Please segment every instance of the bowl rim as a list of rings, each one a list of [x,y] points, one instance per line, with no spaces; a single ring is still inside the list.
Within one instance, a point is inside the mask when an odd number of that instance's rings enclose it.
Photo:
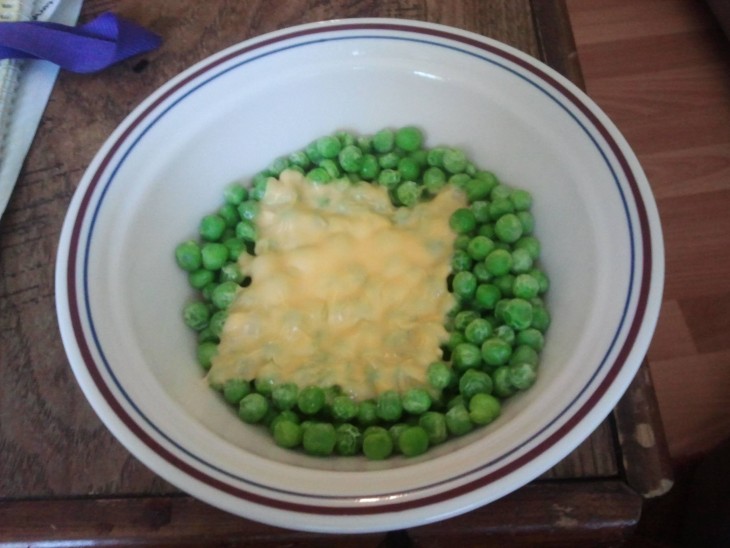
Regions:
[[[475,503],[479,490],[517,472],[529,471],[529,481],[568,453],[602,421],[625,390],[636,372],[646,350],[657,319],[663,284],[663,248],[657,212],[645,177],[632,151],[615,126],[581,90],[554,70],[519,50],[490,38],[445,25],[390,18],[353,18],[303,24],[252,38],[218,52],[185,70],[155,91],[132,112],[106,141],[90,165],[71,203],[62,232],[56,266],[57,310],[64,346],[79,384],[100,418],[122,443],[156,472],[177,485],[181,484],[180,474],[238,499],[287,513],[317,514],[338,520],[335,530],[362,531],[380,530],[375,525],[346,524],[354,516],[378,516],[388,512],[417,510],[461,498],[464,502],[450,512],[462,512],[488,501]],[[136,423],[109,389],[86,342],[78,309],[70,304],[78,302],[76,282],[78,255],[84,251],[78,248],[88,211],[94,200],[93,191],[118,150],[136,127],[184,87],[202,77],[210,70],[238,57],[275,44],[325,33],[364,31],[413,34],[477,49],[501,57],[538,77],[578,109],[599,131],[615,157],[629,184],[637,211],[643,251],[642,274],[635,314],[623,345],[606,375],[589,397],[569,419],[538,445],[500,469],[446,490],[419,498],[349,506],[310,505],[278,499],[243,490],[199,470],[168,450]],[[219,502],[186,484],[185,489],[219,507]],[[313,526],[297,522],[295,527],[316,530],[331,529],[319,523]],[[490,501],[520,486],[504,486]],[[435,515],[415,518],[417,524],[436,519]],[[270,522],[285,528],[292,523],[278,519]],[[536,455],[551,457],[538,464],[531,458]],[[162,458],[167,464],[160,466],[156,458]],[[146,447],[141,449],[136,445],[141,441]],[[224,509],[235,511],[227,504]],[[108,408],[115,414],[110,418]]]

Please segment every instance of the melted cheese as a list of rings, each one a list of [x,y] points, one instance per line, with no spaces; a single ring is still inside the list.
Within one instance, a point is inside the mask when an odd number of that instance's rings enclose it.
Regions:
[[[448,187],[432,200],[410,209],[393,207],[386,190],[374,184],[345,182],[322,185],[311,184],[295,171],[285,171],[278,180],[270,178],[257,221],[258,237],[255,257],[243,254],[238,262],[243,272],[252,277],[252,285],[239,291],[232,304],[209,375],[211,383],[221,383],[231,378],[261,378],[281,382],[295,382],[301,387],[313,384],[323,386],[337,385],[357,399],[367,399],[389,389],[401,390],[426,384],[426,367],[441,356],[440,345],[448,337],[444,325],[445,314],[456,304],[446,285],[455,235],[447,223],[452,212],[467,203],[462,192]]]

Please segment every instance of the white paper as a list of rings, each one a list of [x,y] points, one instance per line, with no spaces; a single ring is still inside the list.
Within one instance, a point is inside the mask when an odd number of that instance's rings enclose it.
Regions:
[[[4,211],[27,154],[56,79],[60,67],[52,63],[40,60],[28,60],[17,63],[19,70],[14,96],[2,96],[0,100],[7,101],[10,108],[4,110],[0,104],[0,116],[8,116],[0,126],[6,128],[0,160],[0,219]],[[83,0],[17,0],[23,7],[24,12],[30,12],[30,20],[54,22],[69,25],[76,24]],[[3,71],[0,78],[13,78],[12,71]]]

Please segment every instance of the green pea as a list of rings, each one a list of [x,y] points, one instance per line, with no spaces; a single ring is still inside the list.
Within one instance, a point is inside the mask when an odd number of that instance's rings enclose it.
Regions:
[[[503,318],[506,324],[516,330],[521,330],[530,327],[533,317],[533,307],[526,299],[515,298],[512,299],[506,304],[502,313]]]
[[[377,410],[375,402],[368,400],[360,402],[358,412],[358,421],[361,425],[366,427],[374,424],[378,421],[378,417]]]
[[[427,371],[427,379],[430,385],[438,390],[442,390],[448,387],[452,383],[454,376],[453,372],[449,366],[443,361],[439,361],[429,364]]]
[[[390,152],[395,147],[395,135],[393,131],[389,129],[382,129],[375,134],[372,138],[372,146],[375,152],[382,153]]]
[[[532,320],[531,326],[543,333],[546,332],[551,322],[551,318],[549,313],[547,309],[543,306],[537,306],[533,307]]]
[[[225,187],[223,193],[224,201],[228,204],[236,206],[248,198],[248,189],[240,184],[238,183],[232,183]]]
[[[481,225],[489,222],[491,218],[489,211],[489,202],[485,200],[476,200],[471,203],[470,208],[474,214],[478,225]]]
[[[270,397],[276,384],[274,380],[271,378],[259,376],[254,379],[253,384],[255,389],[258,393],[267,397]]]
[[[221,268],[219,278],[221,283],[231,282],[238,286],[242,283],[245,277],[237,263],[232,262],[226,264]]]
[[[464,191],[466,192],[467,198],[470,204],[480,200],[484,200],[489,196],[491,188],[492,188],[489,182],[483,179],[471,178],[464,186]]]
[[[210,311],[207,305],[201,301],[194,301],[185,305],[183,312],[183,319],[185,324],[192,329],[196,331],[200,331],[208,326],[208,324],[210,317]]]
[[[325,170],[332,180],[337,179],[341,177],[342,173],[339,166],[334,160],[326,158],[319,162],[319,168]]]
[[[510,252],[503,249],[494,249],[484,260],[484,261],[488,271],[495,277],[507,274],[511,269],[513,260]]]
[[[489,205],[489,212],[491,219],[495,221],[505,215],[514,213],[514,207],[511,201],[507,198],[498,198],[492,200]]]
[[[217,241],[220,239],[226,227],[226,222],[220,215],[214,214],[210,214],[203,217],[199,225],[199,232],[203,240],[212,242]]]
[[[306,387],[299,391],[297,402],[297,406],[301,412],[307,415],[313,415],[320,411],[325,404],[325,394],[321,387],[313,385]]]
[[[534,368],[537,368],[539,361],[539,356],[536,350],[530,346],[521,344],[515,347],[510,358],[509,363],[511,365],[527,364]]]
[[[218,352],[218,346],[216,342],[209,341],[198,343],[196,351],[196,355],[198,362],[205,371],[209,370],[212,364],[212,360]]]
[[[188,272],[192,272],[201,268],[202,264],[202,259],[200,247],[195,241],[189,240],[178,245],[175,250],[175,255],[176,261],[179,267]]]
[[[238,205],[237,209],[240,216],[242,220],[252,221],[255,220],[259,213],[261,207],[259,202],[252,200],[245,200]]]
[[[495,223],[495,233],[499,240],[508,243],[513,243],[517,241],[522,237],[523,233],[522,225],[517,216],[511,213],[507,213],[498,218]]]
[[[332,416],[338,421],[348,421],[354,419],[358,414],[358,403],[350,397],[346,395],[339,395],[334,398],[331,408]]]
[[[419,417],[418,425],[422,427],[426,431],[430,445],[436,445],[443,442],[448,438],[449,432],[446,424],[446,420],[443,413],[432,411],[427,411]]]
[[[238,405],[244,397],[251,393],[251,386],[248,381],[241,379],[230,379],[223,385],[223,398],[229,403],[233,405]]]
[[[467,208],[460,208],[452,213],[449,220],[449,224],[453,231],[459,234],[464,234],[472,232],[476,226],[476,220],[473,212]]]
[[[446,425],[450,433],[456,436],[460,436],[469,433],[473,428],[473,424],[470,418],[469,412],[463,404],[459,403],[454,405],[446,412],[445,417]]]
[[[449,338],[446,345],[451,352],[460,344],[467,342],[462,332],[458,331],[454,331],[449,334]]]
[[[536,369],[528,363],[517,363],[509,366],[509,374],[511,385],[520,390],[525,390],[531,387],[535,382],[537,374]]]
[[[532,205],[532,195],[528,191],[521,189],[515,189],[510,193],[509,198],[512,202],[516,211],[525,211],[530,209]]]
[[[336,443],[337,437],[335,429],[333,425],[329,423],[321,423],[317,422],[310,425],[304,429],[302,439],[302,447],[306,453],[316,456],[329,456],[333,451]]]
[[[520,345],[526,345],[534,349],[535,351],[540,352],[544,346],[544,335],[538,330],[533,327],[521,331],[516,334],[516,343]],[[534,308],[533,310],[533,316],[534,314]]]
[[[296,151],[292,153],[288,156],[288,159],[290,166],[295,166],[306,170],[311,167],[312,163],[306,152],[307,151]]]
[[[340,165],[345,172],[350,173],[354,173],[359,172],[363,164],[363,153],[361,149],[354,145],[347,145],[341,149],[338,155],[338,158]]]
[[[422,187],[413,181],[406,181],[396,186],[396,197],[401,204],[407,207],[414,207],[420,200],[422,191]]]
[[[407,457],[413,457],[424,453],[428,450],[429,444],[429,436],[425,429],[421,426],[415,425],[417,426],[410,426],[401,433],[398,440],[398,446],[402,454]]]
[[[344,423],[337,426],[335,433],[336,434],[335,449],[338,454],[345,456],[352,456],[357,454],[360,452],[362,445],[362,433],[358,427],[350,423]]]
[[[480,314],[475,311],[471,310],[462,310],[457,313],[454,317],[454,328],[460,331],[464,331],[469,324],[474,320],[480,318]]]
[[[235,298],[239,285],[232,281],[227,281],[220,284],[212,291],[211,300],[218,309],[224,309],[228,308]]]
[[[261,421],[267,413],[269,409],[269,405],[267,399],[262,395],[258,393],[252,392],[243,397],[239,404],[238,416],[245,422],[250,423],[257,423]]]
[[[451,148],[446,148],[443,153],[442,160],[443,168],[448,172],[454,174],[463,172],[467,167],[468,161],[465,152],[459,149]]]
[[[427,164],[430,166],[442,168],[443,166],[443,156],[446,149],[445,147],[439,147],[441,146],[432,148],[427,151]]]
[[[325,184],[331,182],[333,178],[325,168],[321,167],[316,167],[307,172],[306,177],[308,180],[314,184]]]
[[[527,235],[531,235],[534,231],[535,223],[534,216],[528,211],[518,211],[516,214],[521,223],[523,227],[523,234]]]
[[[475,302],[480,309],[491,310],[495,308],[496,304],[502,297],[501,292],[497,286],[493,284],[479,284],[475,292]]]
[[[516,337],[515,332],[512,328],[508,326],[503,324],[498,326],[494,331],[494,336],[505,341],[505,342],[511,346],[513,346],[515,342]]]
[[[299,392],[297,384],[289,382],[275,385],[272,390],[271,395],[273,404],[280,410],[288,410],[294,408],[298,400],[298,392]]]
[[[454,277],[452,283],[453,294],[458,298],[462,300],[469,300],[473,297],[477,287],[477,281],[476,277],[472,272],[466,271],[460,271]]]
[[[469,369],[462,375],[459,381],[459,392],[467,401],[473,396],[478,393],[491,394],[493,387],[493,382],[489,375],[483,371],[473,369]]]
[[[454,348],[452,358],[454,366],[458,369],[466,369],[480,366],[481,364],[482,356],[479,347],[470,343],[461,343]]]
[[[498,399],[489,394],[480,393],[473,396],[469,402],[469,416],[472,423],[479,425],[485,425],[490,423],[500,415],[501,411],[501,405]]]
[[[421,388],[411,388],[404,393],[402,399],[402,406],[404,410],[413,415],[419,415],[425,413],[431,406],[432,400],[428,392]]]
[[[325,159],[329,159],[336,158],[340,152],[342,148],[340,141],[334,136],[325,136],[316,140],[315,143],[316,149],[320,156]]]
[[[439,193],[446,183],[446,175],[442,169],[435,166],[433,166],[426,169],[423,174],[422,178],[424,186],[429,193],[435,195]]]
[[[220,310],[212,314],[209,323],[209,327],[214,335],[220,338],[222,333],[225,322],[227,318],[227,312],[224,310]]]
[[[482,261],[494,250],[495,246],[493,241],[488,237],[481,235],[477,235],[469,240],[466,250],[470,257],[476,261]]]
[[[398,171],[398,172],[402,180],[402,174],[397,169],[400,161],[402,157],[400,153],[393,151],[384,154],[378,157],[378,161],[379,165],[382,169],[392,169]]]
[[[391,455],[393,451],[393,441],[390,434],[385,428],[374,426],[369,428],[367,432],[363,435],[362,448],[363,453],[369,460],[381,460],[385,459]]]
[[[386,188],[393,188],[397,187],[401,180],[400,172],[391,168],[387,168],[381,170],[378,176],[378,183],[382,186]]]
[[[504,297],[513,297],[513,289],[515,278],[515,276],[511,274],[506,274],[501,276],[496,277],[492,280],[492,284],[496,286],[499,290],[501,295]]]
[[[510,368],[507,366],[499,366],[492,373],[493,384],[494,384],[493,394],[501,398],[506,398],[514,394],[515,390],[510,379]]]
[[[469,255],[465,250],[461,249],[456,249],[452,256],[451,263],[451,267],[453,272],[469,271],[472,267],[473,261]]]
[[[497,337],[491,337],[484,342],[481,347],[481,357],[486,364],[493,367],[503,365],[508,362],[512,349],[510,345],[502,339]]]
[[[405,151],[415,151],[421,147],[423,140],[423,136],[421,130],[416,127],[410,126],[406,126],[397,130],[395,134],[395,145],[399,148]]]
[[[359,174],[362,179],[368,181],[373,181],[377,179],[380,172],[380,167],[377,159],[374,155],[370,154],[365,154],[362,159],[362,164],[360,168]]]
[[[512,289],[513,294],[517,297],[528,300],[537,296],[540,292],[540,286],[538,281],[531,274],[520,274],[515,277]]]
[[[388,390],[378,395],[376,402],[376,413],[379,418],[385,421],[396,421],[401,417],[403,409],[401,398],[397,392],[393,390]]]
[[[401,173],[401,178],[406,181],[416,181],[420,174],[420,167],[416,160],[411,157],[405,157],[399,159],[397,166],[397,170]]]
[[[477,318],[468,324],[464,331],[465,338],[469,342],[479,346],[488,338],[492,335],[493,331],[492,323],[483,318]]]
[[[512,251],[512,261],[511,272],[518,274],[528,273],[532,268],[534,262],[528,250],[524,249],[516,249]]]
[[[273,437],[276,444],[282,447],[291,449],[299,446],[302,442],[303,436],[302,429],[300,425],[290,420],[282,420],[275,423],[273,427]]]
[[[454,240],[454,249],[458,249],[466,251],[471,238],[468,234],[459,234]]]

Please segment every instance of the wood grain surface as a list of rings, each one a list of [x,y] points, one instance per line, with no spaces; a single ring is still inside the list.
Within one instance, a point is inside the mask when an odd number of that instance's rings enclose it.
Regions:
[[[468,0],[445,2],[438,0],[328,0],[252,1],[218,0],[204,3],[196,0],[85,0],[81,23],[109,9],[164,36],[162,48],[94,75],[61,73],[8,208],[0,222],[0,539],[54,539],[122,542],[129,530],[153,544],[170,542],[164,519],[150,535],[144,520],[154,520],[157,505],[177,507],[173,522],[191,535],[187,540],[194,544],[204,523],[193,516],[198,510],[204,516],[219,514],[185,496],[144,467],[117,442],[95,416],[74,379],[60,341],[54,306],[54,262],[60,229],[70,199],[88,163],[110,133],[141,100],[181,70],[215,52],[253,36],[303,22],[355,16],[381,16],[411,18],[444,23],[492,37],[545,60],[580,84],[581,76],[562,1]],[[421,545],[435,545],[437,539],[453,532],[455,540],[483,519],[481,532],[489,529],[500,539],[516,534],[504,529],[505,518],[525,525],[524,537],[535,541],[538,532],[557,531],[575,540],[593,531],[597,543],[613,542],[629,533],[639,516],[641,484],[626,482],[616,421],[612,415],[575,451],[538,481],[499,505],[462,518],[450,529],[439,526],[415,531]],[[637,449],[631,461],[645,474],[664,477],[664,467],[648,468],[653,455],[662,458],[661,442],[650,448]],[[653,394],[648,375],[640,375],[633,385],[637,394]],[[232,528],[257,525],[220,513],[218,522]],[[622,400],[629,422],[635,399]],[[4,524],[13,524],[15,537],[2,537]],[[49,525],[68,532],[67,536],[52,536]],[[561,537],[547,535],[546,542],[558,542]]]
[[[730,436],[730,213],[730,44],[705,2],[680,0],[569,0],[567,2],[588,94],[611,116],[636,152],[655,193],[664,232],[666,255],[666,286],[658,326],[647,356],[672,458],[679,460],[698,458]]]

